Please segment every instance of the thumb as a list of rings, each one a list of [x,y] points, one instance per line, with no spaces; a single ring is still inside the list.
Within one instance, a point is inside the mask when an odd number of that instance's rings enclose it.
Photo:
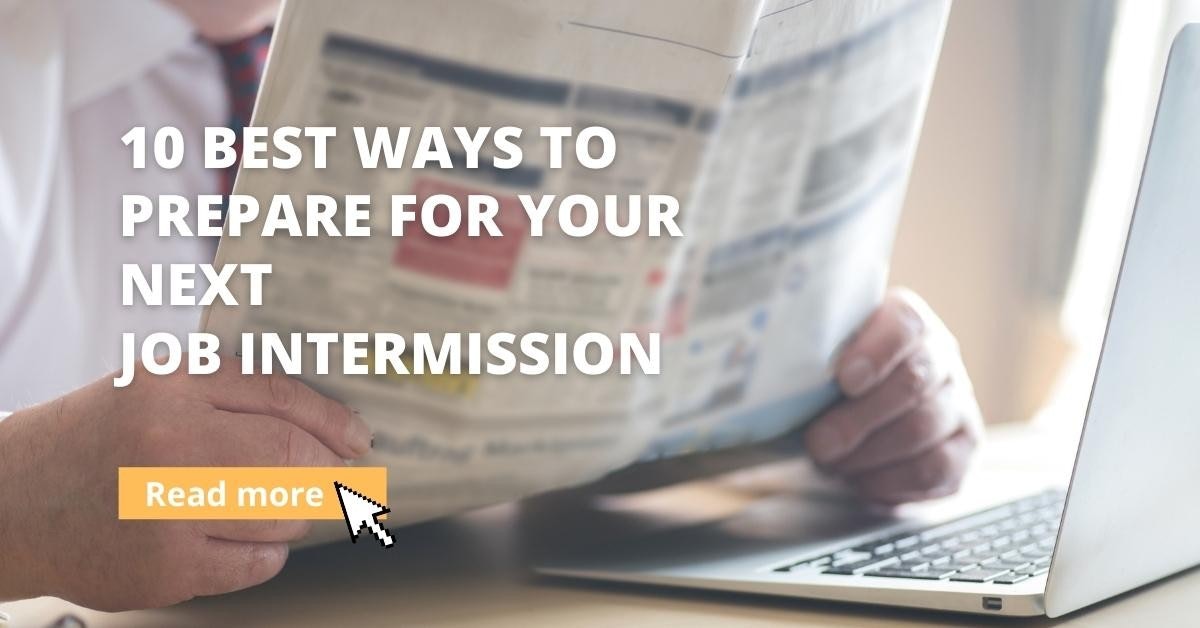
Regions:
[[[906,358],[916,351],[928,330],[933,313],[919,296],[907,289],[892,289],[886,296],[884,300],[843,351],[837,362],[835,373],[839,386],[848,397],[859,397],[885,378]]]

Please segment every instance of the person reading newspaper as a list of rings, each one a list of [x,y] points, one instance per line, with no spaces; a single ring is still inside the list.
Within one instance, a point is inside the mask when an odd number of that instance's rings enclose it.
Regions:
[[[335,466],[370,454],[373,428],[348,407],[287,376],[244,375],[229,367],[209,376],[139,376],[129,388],[114,388],[105,372],[116,362],[113,339],[122,331],[195,328],[198,311],[131,312],[77,278],[117,274],[118,264],[131,258],[197,262],[210,254],[192,242],[128,242],[118,247],[112,193],[134,188],[179,193],[218,193],[220,178],[190,162],[179,170],[134,175],[115,154],[117,137],[133,124],[170,123],[196,134],[201,127],[227,124],[226,76],[211,47],[257,33],[273,19],[273,0],[180,0],[123,3],[119,14],[93,21],[90,3],[43,0],[0,1],[0,47],[28,54],[6,56],[0,74],[10,84],[29,86],[35,108],[10,101],[0,113],[0,240],[0,265],[7,270],[0,297],[0,405],[15,411],[0,422],[0,552],[0,600],[53,594],[89,607],[109,610],[155,607],[252,586],[272,578],[284,566],[290,542],[304,537],[310,527],[302,522],[121,522],[114,517],[117,466],[190,465],[272,465]],[[953,335],[917,295],[893,289],[855,331],[831,366],[840,396],[805,427],[778,438],[799,443],[817,465],[871,501],[892,504],[946,495],[957,488],[980,436],[979,411]],[[76,82],[66,93],[38,87],[59,81],[61,65],[37,61],[64,55],[70,64],[92,56],[118,59],[91,74],[67,73]],[[62,32],[93,31],[64,54]],[[75,246],[77,238],[96,239],[94,246]]]

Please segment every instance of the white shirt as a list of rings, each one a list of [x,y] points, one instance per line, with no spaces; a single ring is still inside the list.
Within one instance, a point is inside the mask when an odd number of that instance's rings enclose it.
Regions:
[[[222,69],[214,52],[196,39],[188,22],[172,9],[153,0],[0,0],[0,205],[0,410],[11,410],[56,397],[120,367],[120,333],[166,331],[181,335],[197,330],[198,308],[121,306],[121,267],[123,263],[210,262],[215,244],[197,239],[159,239],[151,226],[132,238],[121,238],[121,194],[180,194],[188,197],[218,191],[218,173],[201,168],[202,128],[226,124],[228,109]],[[169,124],[183,130],[188,150],[181,168],[132,170],[130,150],[119,140],[131,127],[141,125],[150,131]]]

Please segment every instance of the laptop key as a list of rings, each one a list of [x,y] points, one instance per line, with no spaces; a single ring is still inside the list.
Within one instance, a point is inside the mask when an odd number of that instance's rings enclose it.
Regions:
[[[839,566],[869,560],[873,558],[873,554],[868,552],[861,552],[850,550],[852,551],[840,552],[833,554],[833,566]]]
[[[812,560],[803,561],[775,569],[776,571],[783,572],[799,571],[806,569],[820,569],[830,567],[831,561],[831,557],[826,556]]]
[[[989,582],[994,579],[1011,573],[1009,569],[998,569],[978,568],[957,573],[949,578],[950,580],[964,582],[977,582],[982,583]]]
[[[825,570],[821,573],[837,575],[853,575],[862,573],[866,571],[891,565],[899,562],[898,557],[892,557],[881,560],[871,559],[853,563],[848,563],[840,565],[835,564],[835,566]]]
[[[954,571],[946,570],[940,568],[915,571],[901,569],[885,568],[880,570],[870,571],[862,574],[866,576],[879,577],[890,577],[914,579],[929,580],[943,580],[955,573]]]
[[[1015,584],[1031,578],[1030,574],[1020,574],[1014,573],[994,579],[990,582],[997,584]]]
[[[855,575],[856,571],[852,568],[846,567],[833,567],[824,569],[819,573],[831,575]]]

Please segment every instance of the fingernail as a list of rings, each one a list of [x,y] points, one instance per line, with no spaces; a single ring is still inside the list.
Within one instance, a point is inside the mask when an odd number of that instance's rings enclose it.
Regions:
[[[373,441],[373,435],[370,428],[357,411],[352,411],[351,419],[348,423],[347,427],[346,440],[347,444],[356,454],[361,455],[368,453],[371,449]]]
[[[913,336],[923,336],[925,329],[925,321],[918,311],[914,307],[910,306],[903,310],[901,318],[902,323],[906,326],[909,332]]]
[[[820,464],[827,464],[840,458],[845,452],[846,443],[838,429],[826,424],[816,424],[808,430],[808,438],[809,454]]]
[[[844,393],[851,397],[855,397],[862,394],[874,384],[875,376],[875,368],[866,357],[856,357],[846,364],[838,373],[838,382]]]

